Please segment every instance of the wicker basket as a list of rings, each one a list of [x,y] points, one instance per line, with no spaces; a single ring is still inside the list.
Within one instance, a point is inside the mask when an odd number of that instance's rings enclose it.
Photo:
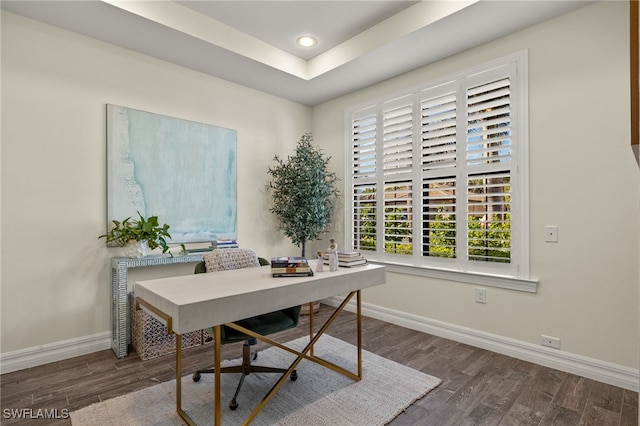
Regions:
[[[135,310],[135,296],[133,292],[129,294],[129,299],[131,318],[131,339],[134,350],[137,352],[141,359],[145,360],[173,353],[175,353],[176,339],[176,334],[167,335],[167,328],[163,322],[143,310]],[[186,333],[182,337],[182,349],[186,349],[192,347],[197,346],[202,344],[202,330]]]
[[[301,305],[301,310],[300,315],[310,315],[309,303],[305,303]],[[319,312],[320,308],[320,302],[318,301],[313,301],[315,302],[311,302],[313,306],[313,311],[312,311],[314,314]]]

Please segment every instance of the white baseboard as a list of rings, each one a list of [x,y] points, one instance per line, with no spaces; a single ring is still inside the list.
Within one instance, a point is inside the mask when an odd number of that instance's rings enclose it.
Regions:
[[[0,373],[7,373],[74,357],[94,352],[111,348],[111,332],[105,332],[93,335],[39,346],[6,353],[0,354]]]
[[[472,329],[370,304],[362,303],[363,315],[412,329],[527,361],[638,392],[640,375],[638,370],[566,352],[540,346]],[[0,355],[0,370],[2,374],[49,363],[111,348],[111,336],[109,331],[93,335],[6,353]],[[321,301],[332,306],[338,306],[345,298],[334,297]],[[355,302],[351,301],[345,309],[355,313]]]
[[[411,314],[366,303],[362,303],[362,314],[366,316],[412,329],[452,340],[544,366],[552,368],[637,392],[639,388],[639,370],[578,355],[484,332]],[[344,297],[332,297],[321,302],[336,307],[343,301]],[[354,313],[356,309],[355,301],[353,300],[344,309]]]

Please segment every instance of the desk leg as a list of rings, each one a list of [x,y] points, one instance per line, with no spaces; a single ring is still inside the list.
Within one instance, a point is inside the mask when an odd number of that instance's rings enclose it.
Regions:
[[[181,404],[182,388],[181,390],[182,374],[182,356],[181,352],[182,346],[182,337],[180,334],[176,334],[176,410],[179,416],[184,420],[187,425],[191,426],[195,426],[195,422],[191,419],[187,413],[182,409]]]
[[[182,335],[176,334],[176,379],[176,409],[179,413],[182,411],[181,404],[181,373],[182,369],[181,362],[181,346]]]
[[[310,334],[310,340],[313,339],[314,333],[314,319],[313,306],[313,302],[309,302],[309,314]],[[313,356],[314,354],[313,349],[313,345],[310,350],[310,355]]]
[[[358,361],[358,378],[362,380],[362,341],[361,306],[361,291],[358,289],[356,298],[357,302],[357,319],[356,317],[357,325],[357,349],[358,355],[357,353]]]
[[[221,325],[214,326],[214,375],[215,379],[214,392],[214,410],[215,420],[214,424],[217,426],[221,425],[221,375],[220,371],[221,359]]]
[[[214,327],[214,379],[214,426],[221,426],[221,388],[220,375],[221,353],[220,343],[221,335],[221,325]],[[179,416],[190,426],[196,426],[195,422],[189,416],[181,407],[181,398],[182,394],[181,389],[182,355],[181,357],[182,341],[182,336],[176,333],[176,410]]]
[[[357,381],[362,379],[362,335],[361,312],[361,291],[355,291],[350,293],[314,336],[312,335],[310,341],[303,350],[299,352],[245,328],[232,323],[226,325],[243,333],[296,355],[296,359],[244,421],[242,425],[248,425],[257,415],[303,359],[307,359]],[[357,375],[349,371],[344,368],[320,358],[307,354],[312,350],[314,345],[343,310],[354,294],[357,295],[357,338],[358,342],[357,357]]]
[[[244,421],[243,425],[248,425],[257,415],[303,359],[311,361],[356,380],[362,380],[362,335],[361,312],[361,291],[358,290],[350,293],[320,329],[315,334],[313,325],[310,326],[310,341],[301,352],[294,350],[257,333],[232,323],[227,325],[250,336],[258,339],[296,355],[297,359],[290,365],[288,369]],[[314,344],[325,332],[351,299],[354,294],[357,295],[357,375],[339,366],[314,356],[312,352]],[[221,357],[220,341],[221,337],[221,325],[214,326],[214,425],[221,426],[221,375],[220,371]],[[177,412],[188,425],[195,425],[194,421],[181,409],[181,350],[182,342],[181,335],[176,335],[176,400]],[[310,323],[313,322],[313,310],[310,308]]]

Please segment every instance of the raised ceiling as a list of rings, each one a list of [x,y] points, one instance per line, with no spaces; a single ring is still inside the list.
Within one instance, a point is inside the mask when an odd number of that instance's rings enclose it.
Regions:
[[[107,0],[79,1],[3,1],[2,9],[57,26],[233,82],[312,106],[436,61],[586,5],[594,1],[487,1],[483,0],[421,1],[130,1]],[[295,45],[295,39],[302,34],[311,34],[320,40],[316,47],[307,50]]]

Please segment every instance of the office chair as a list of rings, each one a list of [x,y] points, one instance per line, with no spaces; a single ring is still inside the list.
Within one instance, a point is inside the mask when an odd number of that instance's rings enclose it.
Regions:
[[[227,326],[221,326],[221,344],[244,341],[242,359],[242,364],[238,366],[221,367],[220,373],[241,373],[241,377],[233,397],[229,404],[231,410],[237,409],[238,405],[236,400],[246,376],[253,372],[268,373],[284,373],[288,369],[252,365],[252,361],[257,359],[257,352],[251,354],[250,346],[257,344],[256,339]],[[195,268],[195,273],[210,273],[218,271],[263,266],[271,264],[266,259],[258,258],[254,250],[235,248],[226,248],[224,249],[216,249],[203,256],[203,261],[197,264]],[[299,320],[301,306],[293,307],[237,321],[235,323],[259,334],[266,335],[296,327]],[[214,369],[197,370],[192,377],[196,383],[200,380],[201,374],[214,373]],[[297,379],[297,373],[294,369],[290,377],[293,382]],[[207,329],[208,333],[213,336],[213,329]]]

